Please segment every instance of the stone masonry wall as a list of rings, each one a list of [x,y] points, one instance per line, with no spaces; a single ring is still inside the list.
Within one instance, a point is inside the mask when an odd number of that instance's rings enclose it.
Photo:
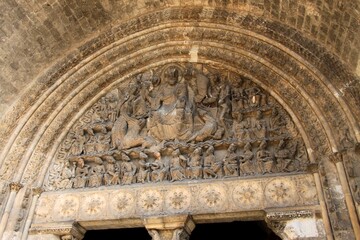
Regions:
[[[132,17],[163,8],[174,6],[198,6],[224,8],[241,12],[250,12],[268,19],[278,20],[300,31],[306,36],[318,41],[324,46],[343,60],[354,71],[358,63],[359,49],[359,17],[357,13],[359,6],[358,1],[320,0],[312,0],[308,1],[298,0],[190,0],[183,1],[177,0],[142,0],[132,1],[96,0],[92,1],[60,0],[25,1],[21,0],[5,0],[0,2],[0,73],[0,114],[4,113],[9,107],[30,84],[33,80],[53,63],[70,51],[105,29]]]

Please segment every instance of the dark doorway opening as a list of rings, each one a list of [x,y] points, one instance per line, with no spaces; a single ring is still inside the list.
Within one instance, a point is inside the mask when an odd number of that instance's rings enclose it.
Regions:
[[[197,224],[191,235],[189,240],[215,240],[222,239],[227,240],[234,239],[269,240],[281,240],[278,236],[269,229],[264,221],[234,221],[236,222],[221,223]]]
[[[190,240],[215,240],[222,239],[226,240],[233,239],[245,239],[268,240],[280,240],[280,238],[276,235],[269,229],[264,221],[234,221],[236,222],[222,223],[217,223],[197,224],[194,230],[191,235]],[[126,240],[130,239],[139,240],[151,240],[150,236],[145,228],[128,228],[126,229],[119,229],[99,230],[95,230],[87,231],[85,235],[84,240],[101,240],[99,239],[114,240],[122,239]]]
[[[97,230],[93,230],[87,231],[83,239],[84,240],[115,240],[123,239],[126,240],[151,240],[151,236],[150,236],[145,228],[128,228],[124,229],[117,229]]]

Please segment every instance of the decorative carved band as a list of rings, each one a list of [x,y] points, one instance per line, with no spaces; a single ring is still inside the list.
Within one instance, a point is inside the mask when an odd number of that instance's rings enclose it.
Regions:
[[[294,211],[276,212],[271,212],[267,213],[266,218],[271,221],[284,221],[293,219],[297,218],[301,218],[314,217],[314,212],[309,210],[302,210],[298,211]]]
[[[305,171],[309,162],[304,144],[292,120],[278,102],[260,87],[245,77],[222,71],[204,65],[172,64],[142,73],[122,84],[104,96],[75,124],[58,150],[46,184],[47,190],[107,186],[112,185],[155,182],[227,178]]]
[[[306,207],[314,208],[318,205],[317,192],[313,175],[309,174],[287,176],[278,176],[250,179],[252,178],[242,179],[231,178],[220,181],[193,181],[189,180],[176,183],[164,182],[156,184],[146,184],[139,186],[125,186],[102,189],[100,193],[98,189],[87,189],[82,191],[74,190],[47,192],[41,194],[35,216],[36,223],[45,223],[49,221],[63,222],[70,221],[95,221],[99,220],[110,221],[121,219],[166,216],[182,214],[199,214],[228,213],[247,211],[256,211],[263,209]]]
[[[44,189],[40,187],[36,188],[34,188],[33,187],[32,192],[34,196],[39,196],[43,191],[44,193]]]

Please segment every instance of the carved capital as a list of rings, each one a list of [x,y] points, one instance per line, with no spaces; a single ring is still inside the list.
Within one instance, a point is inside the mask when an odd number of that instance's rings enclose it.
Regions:
[[[36,188],[33,188],[32,191],[33,196],[39,196],[43,191],[44,193],[44,189],[40,187]]]
[[[192,231],[195,227],[195,224],[190,216],[184,215],[182,216],[178,216],[158,218],[152,218],[144,219],[144,224],[147,229],[153,240],[188,240]]]
[[[61,235],[61,240],[79,240],[77,238],[71,235],[63,235],[62,237]]]
[[[67,223],[45,224],[33,224],[30,230],[30,234],[51,234],[60,236],[62,240],[82,240],[86,231],[82,226],[75,222],[76,223]]]
[[[190,236],[183,228],[176,228],[178,229],[168,230],[149,229],[148,230],[149,234],[152,238],[152,240],[189,240]]]
[[[317,163],[312,163],[308,165],[306,170],[307,170],[308,173],[317,173],[319,170],[319,164]]]
[[[13,182],[8,186],[10,186],[10,190],[13,191],[18,192],[23,186],[21,183],[17,182]]]
[[[335,164],[339,162],[342,162],[343,160],[342,153],[340,152],[336,152],[334,153],[330,155],[329,154],[329,159]]]

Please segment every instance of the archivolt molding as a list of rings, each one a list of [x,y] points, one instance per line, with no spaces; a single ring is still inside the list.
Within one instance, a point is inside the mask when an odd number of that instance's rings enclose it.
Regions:
[[[73,67],[83,59],[100,49],[114,42],[118,39],[130,35],[135,32],[161,24],[167,21],[175,21],[179,19],[186,21],[196,18],[200,18],[208,22],[218,22],[223,24],[232,25],[258,33],[276,41],[302,56],[325,75],[340,91],[339,96],[347,95],[349,88],[344,85],[344,81],[352,83],[356,82],[354,78],[342,68],[340,64],[325,50],[318,46],[313,42],[304,38],[300,33],[277,22],[266,19],[262,16],[250,15],[247,11],[260,14],[263,12],[255,7],[249,6],[243,8],[239,6],[238,10],[243,11],[236,13],[230,11],[231,7],[227,10],[223,9],[203,8],[170,8],[144,15],[139,18],[130,19],[128,22],[121,24],[105,34],[79,48],[79,51],[74,52],[64,61],[56,66],[45,74],[38,83],[42,89],[36,90],[37,85],[32,89],[35,91],[26,93],[27,100],[21,102],[9,116],[6,127],[10,134],[17,121],[20,117],[20,114],[39,96],[36,91],[44,92],[44,89],[53,84],[56,79]],[[346,100],[352,102],[351,97]],[[308,50],[309,46],[313,49]]]
[[[46,114],[50,112],[51,110],[49,109],[54,109],[55,106],[57,106],[53,104],[60,101],[63,106],[65,103],[62,99],[61,101],[62,94],[57,94],[55,95],[56,96],[52,95],[51,96],[56,98],[45,102],[45,104],[41,106],[42,110],[40,109],[39,108],[37,112],[41,114],[38,115],[33,117],[27,124],[28,128],[23,129],[20,138],[27,139],[31,139],[33,138],[27,134],[31,134],[31,130],[30,127],[36,125],[36,122],[40,120],[41,122],[45,120],[41,117],[44,116],[45,119]],[[215,43],[211,45],[209,45],[213,48],[205,47],[200,47],[199,55],[201,59],[202,54],[211,56],[211,58],[215,58],[219,62],[221,58],[228,56],[227,59],[223,60],[225,62],[229,62],[234,60],[229,60],[235,56],[233,52],[230,52],[231,49],[210,50],[210,49],[214,49],[214,47],[217,47]],[[246,66],[249,65],[250,61],[245,59],[245,61],[243,56],[249,55],[253,58],[257,58],[255,55],[251,56],[251,54],[246,54],[246,52],[240,52],[239,57],[238,63],[239,63],[244,66],[233,66],[236,68],[241,69],[241,71],[246,72],[252,71],[250,70],[256,68],[254,67],[251,68]],[[115,65],[120,63],[111,62],[113,63],[111,64],[108,60],[109,66],[104,68],[105,70],[100,71],[99,75],[94,74],[91,78],[95,78],[97,77],[101,74],[109,70],[108,74],[111,74],[113,78],[120,73],[115,68],[111,69]],[[179,46],[179,42],[170,42],[169,45],[173,45],[173,47],[176,46],[176,51],[185,54],[183,55],[187,55],[190,50],[190,45]],[[95,66],[97,65],[99,61],[103,62],[100,59],[101,56],[97,56],[96,60],[100,60],[90,63],[91,65],[81,70],[79,71],[85,71],[85,73],[90,69],[92,69],[91,66],[92,65]],[[10,155],[10,159],[20,159],[22,155],[23,159],[29,158],[28,154],[24,156],[23,152],[19,151],[18,150],[18,154],[12,157]],[[74,88],[73,81],[72,84],[62,84],[61,86],[69,89],[65,89],[62,91],[66,92],[69,92],[70,86]],[[144,61],[143,55],[142,57],[142,61],[141,59],[137,59],[138,62],[134,61],[135,57],[131,60],[135,63],[133,64],[142,64],[140,63]],[[260,76],[261,77],[255,76],[254,79],[260,79],[265,78],[265,74],[268,74],[263,71],[260,73],[264,75]],[[288,94],[288,99],[292,99],[295,97],[290,94],[289,95],[289,91],[283,91],[284,93],[282,94]],[[311,76],[308,75],[303,78],[305,81],[309,81]],[[103,55],[108,58],[111,57],[111,53],[108,52]],[[75,78],[77,74],[81,74],[78,72],[79,73],[75,74],[70,78],[66,81],[71,81],[71,79]],[[265,80],[273,81],[275,79],[271,79],[270,78],[263,80],[259,80],[257,81],[264,82],[266,81]],[[124,63],[121,64],[116,66],[121,68],[122,66],[125,70],[125,66],[126,67]],[[157,41],[166,41],[166,39],[162,38],[158,38]],[[319,92],[322,88],[318,85],[319,87],[315,93],[315,94]],[[143,54],[146,49],[145,49],[140,52],[134,54]],[[231,39],[235,39],[240,36],[231,36]],[[316,83],[316,79],[312,82],[308,82],[309,86],[312,83]],[[153,38],[147,36],[147,41],[151,41],[149,40]],[[149,60],[151,58],[156,58],[156,56],[152,55],[154,56],[149,56]],[[165,44],[161,46],[163,46],[165,50],[167,46],[166,44]],[[197,31],[191,31],[191,29],[190,29],[189,33],[193,33]],[[134,45],[140,43],[138,39]],[[127,59],[121,59],[128,62],[130,60],[126,58]],[[163,34],[168,37],[171,33],[167,32],[169,35]],[[175,50],[173,49],[169,50],[168,48],[168,52],[173,51]],[[317,115],[322,116],[322,113],[317,113]],[[77,77],[77,80],[80,80],[82,78]],[[53,113],[53,116],[56,116],[57,113]],[[333,118],[329,116],[328,119],[335,119]],[[226,52],[226,55],[222,54],[222,52]],[[108,78],[107,82],[112,82]],[[86,83],[81,83],[84,85],[82,85],[84,88],[85,84]],[[113,48],[112,50],[117,50],[117,48]],[[196,36],[191,37],[195,39],[196,39]],[[313,90],[310,88],[309,93]],[[171,31],[171,29],[167,29],[167,31]],[[154,50],[150,48],[146,50]],[[164,57],[164,53],[162,53],[162,57]],[[258,70],[256,74],[260,74]],[[341,116],[341,113],[336,115]],[[38,138],[43,135],[38,135]],[[131,46],[131,44],[130,44],[126,46]],[[116,52],[117,55],[120,52]],[[294,82],[297,80],[291,80]],[[72,93],[70,96],[74,94],[76,93]],[[328,96],[325,94],[324,92],[324,96]],[[77,106],[80,104],[74,104]],[[21,142],[22,145],[25,142]],[[33,151],[27,151],[30,153]],[[271,66],[270,62],[268,65]],[[144,38],[140,40],[145,40]],[[257,62],[253,61],[251,61],[255,63]],[[297,86],[296,88],[301,88]],[[47,102],[47,104],[51,104],[50,105],[46,105]],[[60,110],[61,106],[61,104],[59,108]],[[44,129],[47,125],[46,123]],[[203,34],[205,31],[206,33],[205,28]],[[213,34],[214,35],[213,37],[217,35]],[[179,38],[182,36],[178,36]],[[230,43],[228,44],[232,44],[234,43]],[[115,51],[113,54],[115,55]],[[336,102],[335,105],[333,106],[336,106]],[[336,149],[336,146],[332,146],[335,147]],[[330,98],[329,101],[331,101]],[[159,30],[158,33],[160,32]],[[195,43],[197,42],[192,42]],[[283,76],[285,75],[284,73]],[[33,121],[35,122],[30,122]],[[58,124],[60,123],[59,121]],[[308,131],[311,132],[313,131]]]
[[[329,142],[333,142],[332,148],[336,150],[338,141],[331,138],[330,130],[325,134],[323,129],[332,128],[340,125],[347,126],[347,121],[343,117],[343,112],[336,99],[331,97],[331,93],[316,75],[306,67],[297,61],[292,62],[291,51],[285,53],[280,48],[269,43],[274,41],[264,42],[255,37],[256,34],[249,35],[237,32],[227,31],[226,35],[220,33],[208,23],[198,27],[162,28],[160,24],[154,31],[135,39],[129,39],[118,47],[113,44],[115,40],[139,31],[147,26],[138,26],[135,20],[113,29],[111,33],[105,34],[93,41],[91,48],[79,50],[83,56],[89,56],[80,63],[81,57],[75,54],[67,58],[71,60],[68,66],[74,66],[71,70],[65,64],[54,68],[54,74],[49,73],[41,78],[40,87],[53,85],[53,90],[49,92],[48,97],[30,112],[27,119],[22,120],[26,124],[18,129],[18,135],[14,134],[2,156],[7,158],[2,167],[2,177],[9,177],[17,166],[21,164],[20,169],[24,169],[29,159],[37,159],[29,162],[28,168],[30,172],[45,159],[52,158],[47,154],[49,145],[60,140],[54,140],[52,136],[59,136],[64,128],[56,128],[71,120],[74,111],[73,106],[81,106],[100,91],[114,81],[119,76],[133,74],[136,68],[140,69],[156,59],[175,58],[174,53],[178,54],[178,61],[189,61],[188,54],[196,40],[202,38],[215,43],[207,46],[205,42],[201,42],[198,54],[200,60],[204,61],[208,60],[230,65],[238,71],[250,75],[252,79],[273,90],[272,94],[278,94],[284,103],[289,104],[290,108],[295,109],[299,106],[305,107],[307,117],[298,114],[299,121],[304,125],[305,132],[314,134],[308,138],[312,141],[307,147],[314,150],[319,142],[326,143],[329,136]],[[189,20],[194,16],[189,9],[176,10],[153,13],[158,16],[163,14],[163,18],[173,21],[177,18]],[[273,69],[265,68],[263,64],[258,63],[260,58],[268,60],[268,65],[283,70],[283,76],[294,76],[293,80],[285,79],[286,83],[275,80],[280,78],[278,73],[271,75]],[[236,21],[221,19],[221,15],[217,15],[210,9],[203,17],[219,17],[218,21],[236,25],[236,29],[240,25],[244,28],[244,16],[239,15]],[[315,111],[308,105],[309,99],[316,99],[320,97],[328,99],[323,101],[334,108],[318,106],[326,112]],[[250,17],[257,24],[245,27],[256,32],[265,31],[262,24],[268,23],[259,18]],[[216,42],[239,49],[243,48],[244,52],[236,53],[233,49],[219,48]],[[69,100],[74,96],[84,98],[80,100],[72,99],[69,108],[65,107],[67,103],[63,100],[63,96],[68,96]],[[102,54],[86,55],[107,45]],[[330,127],[326,127],[326,122],[336,118],[339,122],[333,122]],[[91,88],[95,91],[86,94],[83,90]],[[147,49],[143,46],[155,46],[159,44],[160,48],[152,47]],[[123,57],[121,63],[116,61],[117,57]],[[95,81],[91,84],[87,83],[92,77]],[[145,19],[153,19],[149,16],[141,16]],[[98,73],[92,72],[97,69],[102,69]],[[299,84],[305,84],[302,91]],[[71,114],[65,115],[65,108]],[[328,147],[324,147],[322,151],[327,152]],[[172,43],[168,40],[179,40]],[[310,121],[309,116],[315,116]],[[179,15],[172,15],[175,11]],[[354,125],[349,128],[354,130]],[[33,126],[41,126],[40,129]],[[40,143],[40,139],[46,143]],[[258,69],[255,65],[260,65]],[[199,24],[190,24],[194,26]]]

